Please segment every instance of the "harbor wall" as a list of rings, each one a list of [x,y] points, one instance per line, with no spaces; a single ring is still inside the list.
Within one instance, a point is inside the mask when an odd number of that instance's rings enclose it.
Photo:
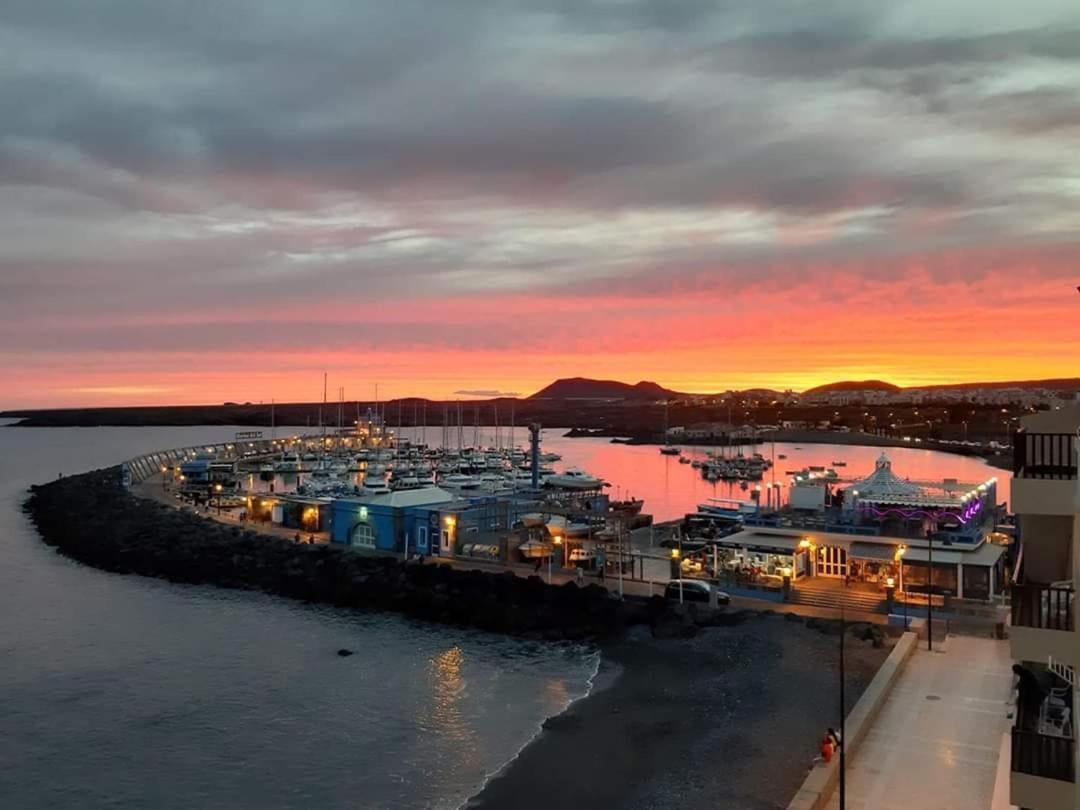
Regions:
[[[619,634],[626,624],[648,621],[650,613],[662,608],[662,599],[651,602],[617,601],[601,586],[548,585],[538,577],[460,569],[431,562],[422,564],[325,545],[303,545],[241,527],[227,525],[150,500],[135,498],[123,485],[120,466],[60,479],[34,488],[24,507],[45,542],[72,559],[106,571],[155,577],[175,582],[252,590],[336,606],[390,610],[421,619],[515,635],[556,640],[601,639]]]

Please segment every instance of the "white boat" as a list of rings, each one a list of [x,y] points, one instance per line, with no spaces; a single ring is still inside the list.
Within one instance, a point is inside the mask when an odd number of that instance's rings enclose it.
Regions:
[[[295,453],[283,453],[278,461],[274,464],[274,470],[279,473],[295,473],[300,471],[301,467],[301,461],[299,455]]]
[[[480,480],[478,477],[461,473],[453,473],[443,477],[439,480],[439,486],[451,489],[457,489],[461,490],[470,489],[477,489],[480,485]]]
[[[370,485],[366,482],[360,489],[360,493],[366,496],[390,494],[393,490],[383,482],[377,482]]]
[[[551,475],[544,479],[545,486],[574,490],[589,490],[601,488],[604,484],[603,480],[576,468],[570,468],[563,473]]]

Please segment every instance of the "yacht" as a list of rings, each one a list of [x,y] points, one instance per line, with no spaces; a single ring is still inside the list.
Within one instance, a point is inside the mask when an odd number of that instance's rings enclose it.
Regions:
[[[274,466],[275,471],[281,473],[295,473],[300,471],[301,467],[301,461],[300,456],[296,453],[283,453]]]
[[[479,487],[481,481],[476,476],[459,473],[452,473],[443,477],[439,481],[439,486],[451,489],[463,490],[468,489],[475,489]]]
[[[681,450],[677,447],[670,445],[666,445],[660,448],[660,453],[664,455],[677,456],[681,454]]]
[[[571,468],[562,473],[548,476],[543,480],[546,486],[575,490],[589,490],[601,488],[604,484],[603,480],[576,468]]]

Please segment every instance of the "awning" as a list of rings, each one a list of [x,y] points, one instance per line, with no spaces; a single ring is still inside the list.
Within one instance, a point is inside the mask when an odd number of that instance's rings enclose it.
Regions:
[[[741,532],[734,535],[713,541],[716,544],[728,548],[738,549],[743,548],[761,553],[784,554],[792,554],[800,542],[800,538],[796,536],[775,535],[759,534],[755,532]]]
[[[961,563],[966,565],[993,566],[1004,552],[1006,547],[987,542],[983,542],[977,549],[957,551],[955,545],[945,548],[935,543],[933,551],[933,564],[952,564]],[[924,563],[929,561],[929,550],[924,547],[909,547],[903,558],[905,562],[915,561]]]
[[[847,556],[863,559],[886,561],[893,561],[897,546],[881,544],[861,542],[852,542]]]

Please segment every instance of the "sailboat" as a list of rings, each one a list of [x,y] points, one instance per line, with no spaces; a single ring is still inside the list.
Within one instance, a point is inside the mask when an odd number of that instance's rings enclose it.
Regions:
[[[669,405],[667,400],[665,400],[665,408],[664,431],[665,445],[660,448],[660,453],[664,455],[673,456],[677,456],[681,454],[681,449],[670,444],[668,435],[669,431],[668,416],[668,409]]]

